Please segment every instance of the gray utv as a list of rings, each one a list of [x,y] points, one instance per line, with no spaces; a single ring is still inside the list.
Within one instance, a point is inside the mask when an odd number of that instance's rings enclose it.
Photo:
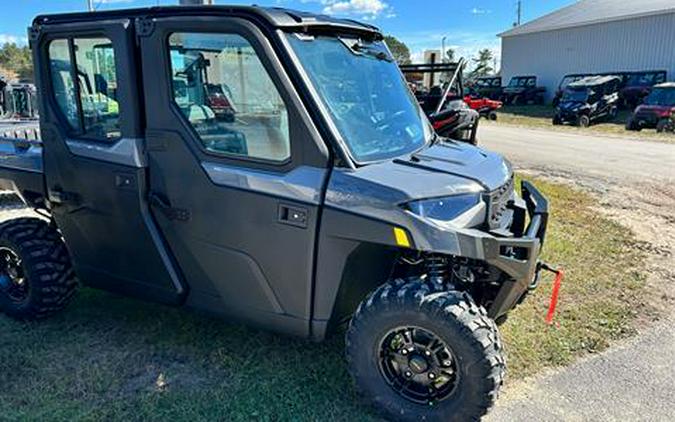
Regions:
[[[536,284],[539,256],[547,224],[547,201],[531,184],[522,183],[516,196],[512,168],[500,155],[436,136],[374,26],[280,9],[215,6],[211,7],[167,7],[36,17],[29,32],[39,93],[41,141],[1,141],[0,179],[42,217],[8,220],[0,226],[0,309],[10,317],[25,320],[44,318],[67,306],[78,283],[170,305],[200,309],[283,333],[319,341],[346,326],[346,358],[358,390],[388,418],[399,420],[474,420],[485,414],[495,401],[506,367],[497,326]]]

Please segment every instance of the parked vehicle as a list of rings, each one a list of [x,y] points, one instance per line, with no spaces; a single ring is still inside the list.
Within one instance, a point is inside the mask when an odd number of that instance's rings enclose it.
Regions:
[[[667,71],[651,71],[625,72],[623,86],[619,94],[621,103],[624,107],[632,110],[641,103],[649,94],[654,85],[666,82],[667,76]]]
[[[618,110],[618,94],[621,78],[617,76],[592,76],[570,83],[565,89],[562,97],[556,109],[556,113],[553,118],[553,124],[558,125],[566,123],[572,123],[581,127],[587,127],[591,124],[602,119],[612,119],[616,117]]]
[[[441,136],[464,141],[476,145],[478,141],[476,137],[479,123],[479,113],[468,107],[464,102],[461,94],[464,90],[462,74],[465,66],[464,58],[455,63],[421,64],[400,65],[401,71],[405,74],[429,74],[434,75],[438,73],[449,75],[449,80],[442,85],[433,85],[429,91],[416,90],[415,95],[420,105],[428,117],[436,132]]]
[[[487,118],[494,121],[497,120],[497,115],[496,110],[502,107],[503,103],[500,101],[492,100],[488,98],[478,96],[474,94],[469,94],[464,97],[464,101],[468,106],[470,108],[478,112],[480,116]]]
[[[537,80],[536,76],[516,76],[511,78],[509,84],[503,89],[502,102],[505,104],[519,105],[536,104],[543,104],[544,102],[545,87],[537,86]]]
[[[11,219],[0,224],[0,311],[20,320],[42,319],[66,307],[79,283],[175,306],[186,306],[240,319],[278,332],[320,340],[347,323],[346,352],[348,367],[363,397],[369,398],[384,415],[394,420],[476,420],[486,413],[496,399],[504,374],[505,363],[497,324],[536,287],[548,217],[548,202],[531,183],[521,182],[522,198],[515,194],[512,166],[500,155],[434,135],[376,28],[357,22],[274,8],[230,6],[189,7],[185,6],[38,16],[29,31],[40,104],[44,143],[1,141],[0,181],[16,190],[24,202],[43,217]],[[114,86],[119,114],[95,110],[85,119],[76,69]],[[238,115],[234,123],[216,119],[203,94],[201,82],[229,86]],[[115,66],[97,70],[90,62],[95,44],[109,43]],[[182,77],[198,50],[205,56],[209,82]],[[52,63],[67,59],[71,75],[53,72]],[[223,142],[242,133],[246,149]]]
[[[647,128],[655,128],[658,132],[673,131],[673,119],[675,116],[675,82],[671,82],[655,85],[649,95],[645,98],[644,102],[635,109],[626,124],[626,129],[638,131]]]
[[[501,100],[503,93],[502,80],[500,76],[487,76],[477,78],[471,86],[472,91],[478,96],[483,98],[487,98],[493,100]]]

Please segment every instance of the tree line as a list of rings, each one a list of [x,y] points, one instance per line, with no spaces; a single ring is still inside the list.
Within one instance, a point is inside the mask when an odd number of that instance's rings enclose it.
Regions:
[[[19,79],[33,79],[33,70],[31,52],[28,46],[19,46],[15,43],[5,43],[0,48],[0,72],[8,79],[18,78]]]
[[[475,57],[470,58],[471,67],[466,75],[470,78],[474,78],[493,74],[496,70],[493,65],[494,65],[495,56],[492,50],[486,48],[478,51]],[[384,39],[394,58],[398,64],[411,64],[411,53],[408,47],[403,42],[388,34]],[[450,48],[446,50],[446,60],[453,63],[456,59],[456,53],[454,49]]]

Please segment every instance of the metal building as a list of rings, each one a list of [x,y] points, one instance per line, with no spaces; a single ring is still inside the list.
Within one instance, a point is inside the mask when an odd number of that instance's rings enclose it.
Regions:
[[[581,0],[571,5],[500,34],[502,41],[502,65],[501,72],[503,84],[507,84],[511,77],[518,75],[537,75],[539,84],[547,88],[546,99],[551,99],[562,77],[567,74],[576,73],[653,70],[667,70],[669,80],[675,80],[675,0]]]

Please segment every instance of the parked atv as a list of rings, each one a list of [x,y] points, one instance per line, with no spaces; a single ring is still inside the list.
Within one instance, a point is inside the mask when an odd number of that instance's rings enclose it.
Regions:
[[[464,96],[464,101],[468,106],[470,108],[478,112],[480,116],[495,121],[497,120],[497,114],[496,110],[502,107],[503,103],[500,101],[492,100],[488,98],[478,96],[474,93]]]
[[[508,85],[503,89],[502,101],[504,104],[513,105],[543,104],[544,102],[545,87],[537,86],[537,80],[536,76],[514,76],[510,81]]]
[[[602,119],[612,119],[617,116],[618,108],[618,89],[622,78],[615,76],[591,76],[569,84],[565,90],[552,121],[553,125],[569,123],[582,127],[587,127],[591,124]]]
[[[280,332],[320,341],[347,324],[346,359],[360,395],[393,421],[478,420],[495,403],[506,367],[497,324],[537,286],[540,253],[547,228],[548,202],[531,183],[522,182],[516,195],[512,167],[500,155],[435,135],[383,41],[383,34],[371,25],[276,8],[229,6],[189,7],[185,6],[43,16],[35,18],[29,34],[39,97],[43,143],[1,141],[0,181],[14,188],[28,207],[38,210],[42,217],[12,219],[0,224],[0,311],[19,320],[43,319],[63,309],[75,294],[78,283],[167,304],[204,310]],[[120,105],[118,114],[96,110],[85,116],[79,96],[85,95],[72,80],[80,67],[100,88],[114,86],[107,94]],[[205,95],[205,83],[230,87],[236,120],[218,119]],[[112,60],[93,64],[91,50],[101,44],[111,45]],[[200,52],[209,80],[187,76]],[[66,58],[71,72],[52,72],[51,62]],[[246,148],[222,146],[223,138],[245,143]]]
[[[657,132],[673,131],[673,119],[675,116],[675,83],[670,82],[654,86],[650,94],[645,98],[644,102],[635,109],[626,124],[626,129],[638,131],[647,128],[655,128]]]
[[[639,72],[625,72],[623,86],[619,93],[620,103],[623,107],[631,110],[643,102],[644,98],[648,96],[653,86],[659,84],[666,82],[667,76],[667,71],[641,71]]]
[[[442,85],[435,85],[428,91],[417,91],[415,95],[421,107],[427,115],[436,132],[441,136],[464,141],[476,145],[479,120],[479,113],[473,110],[466,105],[460,95],[464,90],[462,74],[466,63],[464,59],[460,59],[457,63],[424,64],[413,64],[400,66],[402,72],[407,75],[431,74],[432,76],[438,73],[449,75],[449,80]]]
[[[476,93],[476,95],[483,98],[487,98],[493,100],[501,100],[503,93],[502,80],[500,76],[478,77],[471,86],[472,91]]]

